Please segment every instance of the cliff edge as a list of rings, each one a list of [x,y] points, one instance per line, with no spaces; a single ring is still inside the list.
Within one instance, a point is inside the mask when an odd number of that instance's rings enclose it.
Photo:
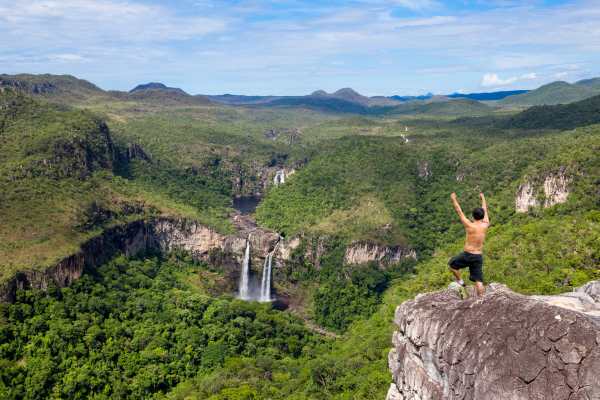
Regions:
[[[484,298],[461,300],[453,289],[419,295],[397,307],[394,321],[398,329],[393,336],[393,346],[388,359],[393,381],[387,395],[387,400],[496,399],[541,399],[600,400],[600,281],[593,281],[571,293],[553,296],[525,296],[513,292],[504,285],[491,284]]]

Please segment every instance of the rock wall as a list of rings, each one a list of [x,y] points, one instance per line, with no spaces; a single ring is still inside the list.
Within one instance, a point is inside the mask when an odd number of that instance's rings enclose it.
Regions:
[[[558,171],[547,175],[543,178],[543,183],[540,185],[533,181],[527,181],[519,186],[515,199],[515,211],[525,213],[531,208],[539,207],[542,205],[539,198],[543,191],[543,207],[546,208],[566,202],[570,192],[569,187],[572,180],[566,173],[565,168],[560,168]]]
[[[401,246],[382,246],[374,243],[361,241],[362,242],[355,242],[348,246],[345,253],[344,262],[347,264],[364,264],[372,262],[376,262],[382,266],[398,263],[403,259],[416,259],[417,257],[415,250]]]
[[[525,296],[514,293],[504,286],[492,284],[483,299],[460,300],[456,292],[449,290],[420,295],[398,307],[394,317],[398,329],[393,336],[393,347],[388,358],[393,380],[387,396],[387,400],[502,399],[520,400],[543,399],[600,400],[600,329],[600,280],[584,286],[573,293],[557,296]]]
[[[80,251],[63,259],[55,265],[43,270],[35,269],[25,269],[19,272],[11,279],[0,286],[0,301],[11,302],[15,300],[16,289],[35,288],[45,290],[52,284],[61,287],[67,286],[80,277],[85,269],[93,269],[108,261],[119,253],[132,256],[151,250],[167,252],[179,249],[189,251],[195,259],[209,261],[217,251],[221,253],[220,261],[230,265],[241,263],[247,238],[251,240],[252,254],[256,265],[262,265],[262,261],[273,248],[279,239],[279,235],[271,231],[258,228],[254,225],[242,225],[235,235],[223,235],[194,221],[171,218],[158,218],[150,221],[140,220],[105,230],[102,234],[89,240],[82,245]]]
[[[129,255],[134,255],[149,249],[151,229],[148,223],[140,220],[132,222],[126,225],[114,227],[106,230],[100,235],[89,240],[83,244],[78,252],[63,259],[53,266],[43,270],[35,269],[25,269],[20,271],[11,279],[0,286],[0,301],[11,302],[15,300],[15,293],[17,289],[34,288],[45,290],[52,283],[60,287],[68,286],[82,275],[85,268],[94,268],[106,262],[118,253]]]
[[[422,160],[418,162],[417,167],[417,173],[420,178],[424,178],[425,179],[429,178],[432,174],[430,166],[428,161]]]

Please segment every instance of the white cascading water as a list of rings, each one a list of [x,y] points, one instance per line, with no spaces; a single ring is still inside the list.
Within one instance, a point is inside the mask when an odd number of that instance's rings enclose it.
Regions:
[[[259,300],[261,302],[268,302],[272,301],[271,296],[271,286],[272,266],[272,262],[273,256],[278,247],[279,243],[277,243],[274,249],[267,256],[264,263],[263,268],[262,276],[261,289]]]
[[[248,237],[242,266],[242,273],[240,278],[239,287],[239,298],[243,300],[250,300],[251,296],[250,295],[250,237]]]
[[[284,184],[285,182],[285,170],[280,170],[278,171],[277,171],[275,176],[274,179],[274,184],[277,185]]]

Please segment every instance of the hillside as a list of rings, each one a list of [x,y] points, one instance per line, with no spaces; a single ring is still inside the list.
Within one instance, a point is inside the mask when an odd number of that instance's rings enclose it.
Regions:
[[[422,102],[412,102],[403,104],[395,107],[387,112],[387,114],[396,115],[408,114],[413,115],[452,116],[468,115],[469,116],[487,114],[494,110],[480,101],[469,99],[458,98],[451,100],[439,99],[435,101]]]
[[[596,124],[600,123],[600,95],[580,101],[564,105],[544,106],[534,106],[520,113],[509,119],[506,123],[506,127],[510,128],[533,129],[572,129],[581,126]]]
[[[223,214],[231,203],[226,190],[205,178],[182,177],[176,169],[164,164],[157,170],[155,164],[141,156],[144,150],[130,151],[126,142],[118,146],[105,122],[92,113],[42,103],[10,90],[5,90],[0,93],[0,181],[2,185],[0,216],[3,221],[10,221],[1,225],[0,268],[0,280],[4,280],[20,269],[27,268],[43,269],[60,259],[75,252],[83,241],[100,233],[104,228],[158,213],[195,217],[217,226],[223,226]],[[182,181],[197,185],[187,191],[178,186],[176,190],[171,185]],[[197,202],[191,201],[192,190]],[[185,198],[191,205],[181,204]]]
[[[527,93],[508,97],[500,101],[500,104],[507,106],[522,106],[549,105],[564,104],[582,100],[593,96],[600,93],[600,88],[593,84],[594,80],[589,80],[587,85],[585,80],[572,84],[560,81],[551,83],[540,87]]]
[[[104,94],[103,90],[91,83],[85,80],[79,79],[70,75],[54,75],[46,74],[40,75],[24,74],[12,75],[0,74],[0,88],[11,88],[29,95],[42,97],[46,99],[54,100],[65,103],[82,100]]]
[[[186,92],[179,88],[168,87],[162,83],[156,82],[149,82],[151,83],[144,84],[140,84],[135,87],[129,91],[129,93],[133,93],[138,91],[153,90],[157,90],[172,91],[177,92],[181,94],[187,94]]]

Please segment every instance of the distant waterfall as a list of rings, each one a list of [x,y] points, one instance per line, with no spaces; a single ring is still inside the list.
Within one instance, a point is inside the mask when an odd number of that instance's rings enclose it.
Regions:
[[[250,287],[250,236],[247,237],[246,247],[242,267],[242,271],[239,284],[239,298],[243,300],[251,300]]]
[[[273,256],[277,249],[279,243],[277,243],[272,251],[265,258],[262,275],[261,290],[259,300],[261,302],[267,302],[271,301],[271,286],[272,266],[272,262]]]
[[[284,184],[285,182],[285,170],[278,170],[274,178],[274,184],[277,185]]]

